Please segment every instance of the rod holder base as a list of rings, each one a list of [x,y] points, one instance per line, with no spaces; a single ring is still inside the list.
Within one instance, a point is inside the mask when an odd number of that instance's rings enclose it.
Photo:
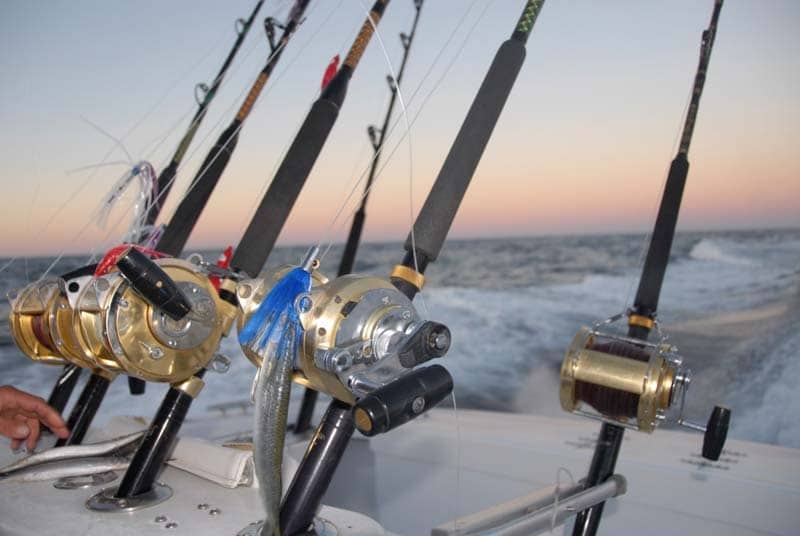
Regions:
[[[169,499],[173,493],[172,489],[168,486],[160,482],[154,482],[152,486],[151,490],[129,498],[119,498],[115,497],[117,490],[116,486],[103,489],[102,491],[91,497],[86,502],[86,508],[90,510],[104,513],[125,512],[132,512],[157,505]]]

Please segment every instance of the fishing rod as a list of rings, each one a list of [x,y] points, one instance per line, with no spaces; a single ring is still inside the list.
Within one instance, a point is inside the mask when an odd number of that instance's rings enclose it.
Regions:
[[[302,22],[305,9],[311,0],[296,0],[285,25],[280,25],[271,17],[265,18],[265,29],[270,47],[270,53],[266,62],[250,89],[233,120],[221,134],[205,158],[186,195],[175,211],[167,228],[157,242],[155,249],[173,256],[180,254],[218,181],[224,172],[238,142],[240,132],[244,124],[276,66],[291,37]],[[275,41],[275,27],[284,29],[280,39]]]
[[[177,170],[222,82],[225,75],[241,46],[265,0],[258,0],[248,19],[237,19],[236,28],[237,38],[210,87],[205,84],[198,84],[195,89],[195,97],[198,104],[198,108],[168,165],[162,170],[157,179],[152,196],[153,200],[144,219],[145,225],[151,228],[149,233],[135,237],[134,241],[141,243],[148,241],[157,236],[158,231],[152,229],[172,187]],[[93,418],[85,414],[88,408],[99,405],[110,382],[102,382],[94,374],[87,384],[78,402],[68,420],[68,427],[72,432],[69,438],[57,441],[56,446],[80,443],[89,423],[81,424]],[[58,411],[62,413],[81,374],[81,368],[73,364],[66,364],[60,374],[48,399],[48,403]],[[138,395],[144,393],[145,383],[140,379],[128,376],[130,394]],[[75,274],[64,274],[63,279],[71,279]]]
[[[651,433],[660,421],[669,419],[689,428],[704,432],[702,456],[711,460],[719,459],[727,435],[731,410],[716,405],[705,427],[683,419],[684,400],[690,381],[689,371],[684,369],[674,347],[666,343],[655,320],[660,292],[668,262],[689,165],[687,156],[709,63],[723,0],[715,0],[711,21],[702,35],[699,63],[694,81],[692,94],[677,154],[671,164],[633,306],[625,315],[618,315],[591,328],[582,328],[567,351],[561,370],[561,405],[565,410],[604,420],[584,485],[587,489],[612,478],[626,427]],[[598,529],[605,503],[601,502],[577,514],[573,535],[595,535]],[[609,332],[610,325],[623,316],[627,316],[628,323],[627,336],[622,336]],[[660,340],[656,343],[646,342],[654,329]]]
[[[146,222],[149,226],[153,226],[163,205],[163,198],[167,196],[173,184],[178,169],[196,133],[206,114],[207,110],[215,96],[229,67],[233,61],[263,4],[264,0],[258,0],[248,19],[237,19],[236,24],[237,37],[235,42],[218,73],[214,79],[210,87],[205,84],[198,84],[195,88],[195,96],[198,106],[190,124],[168,165],[163,169],[158,177],[157,183],[159,195],[156,201],[156,207],[149,213]]]
[[[388,432],[434,407],[453,390],[452,376],[441,365],[418,366],[446,354],[451,342],[449,329],[441,323],[423,320],[410,301],[424,284],[424,269],[436,259],[460,203],[525,58],[525,45],[544,0],[528,0],[510,39],[502,43],[471,106],[423,208],[417,218],[405,246],[408,255],[387,279],[369,276],[345,275],[329,280],[315,270],[313,249],[302,265],[288,272],[278,271],[260,279],[240,282],[240,343],[246,356],[262,367],[256,390],[256,411],[280,393],[268,379],[294,363],[293,381],[330,395],[333,399],[315,432],[277,514],[269,502],[278,494],[280,479],[273,468],[280,465],[280,457],[271,464],[255,461],[259,482],[270,482],[271,492],[264,502],[267,515],[261,527],[278,522],[281,534],[298,534],[309,528],[355,429],[368,436]],[[267,405],[263,418],[274,426],[264,426],[258,416],[254,443],[266,441],[268,448],[254,448],[254,452],[280,453],[281,443],[263,438],[259,431],[278,430],[286,414]],[[295,323],[279,323],[287,314],[296,316]],[[282,296],[292,283],[300,283],[293,292]]]
[[[210,106],[228,69],[233,61],[264,2],[259,0],[247,19],[237,19],[236,31],[237,35],[236,40],[210,87],[204,84],[198,84],[194,90],[198,108],[169,163],[161,172],[154,186],[153,201],[148,210],[144,221],[147,226],[152,227],[156,220],[172,187],[177,170]],[[56,446],[80,444],[113,378],[95,373],[89,379],[67,421],[67,426],[70,430],[70,437],[56,441]],[[81,368],[73,364],[67,364],[58,378],[48,401],[53,407],[62,413],[81,373]],[[128,386],[132,395],[144,395],[145,381],[128,375]],[[152,229],[147,235],[143,232],[134,239],[142,244],[157,237],[158,231]],[[73,277],[61,277],[66,280]],[[202,101],[198,95],[203,94]]]
[[[103,511],[123,511],[132,500],[154,505],[172,494],[168,487],[154,481],[167,457],[193,400],[198,396],[204,385],[202,378],[208,365],[214,366],[216,350],[223,335],[228,333],[242,306],[242,300],[250,296],[252,289],[241,277],[253,277],[259,273],[274,244],[274,239],[265,241],[264,236],[277,236],[289,212],[287,207],[276,214],[257,210],[232,256],[230,269],[219,270],[201,262],[189,263],[175,259],[151,259],[134,249],[126,250],[115,262],[121,274],[106,293],[118,295],[116,301],[129,303],[127,308],[106,309],[105,323],[118,326],[130,321],[133,326],[126,335],[113,330],[110,339],[119,343],[115,356],[127,370],[152,381],[170,382],[170,387],[118,487],[106,489],[91,498],[87,504],[92,509]],[[312,107],[262,200],[260,208],[284,204],[293,204],[334,123],[345,97],[347,85],[389,0],[377,0],[340,69]],[[221,278],[219,291],[211,293],[207,288],[209,273]],[[147,310],[160,312],[156,333],[151,330],[153,322],[147,320]],[[160,331],[173,339],[153,344]],[[193,343],[191,347],[180,348],[178,335]],[[252,233],[253,228],[261,229],[261,233]]]
[[[414,0],[415,14],[409,35],[400,32],[400,38],[403,49],[403,54],[396,78],[391,75],[387,75],[390,92],[390,98],[389,103],[382,127],[378,129],[371,125],[367,130],[373,150],[373,156],[359,207],[354,215],[353,220],[336,276],[346,275],[352,272],[366,216],[366,206],[371,188],[374,181],[386,137],[388,135],[389,125],[411,47],[415,36],[423,0]],[[318,392],[306,387],[294,429],[295,434],[302,433],[309,429],[311,420],[318,396]]]

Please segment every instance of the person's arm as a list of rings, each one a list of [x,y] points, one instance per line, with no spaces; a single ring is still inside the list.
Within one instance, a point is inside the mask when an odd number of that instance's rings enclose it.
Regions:
[[[12,450],[16,450],[24,440],[28,450],[32,450],[38,440],[41,429],[40,423],[46,425],[57,437],[66,438],[69,433],[65,423],[57,411],[51,407],[41,398],[19,390],[11,386],[0,386],[0,434],[10,438]]]

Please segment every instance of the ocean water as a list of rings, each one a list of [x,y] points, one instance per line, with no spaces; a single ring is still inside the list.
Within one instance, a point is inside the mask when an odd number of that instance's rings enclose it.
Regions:
[[[578,328],[626,310],[636,289],[645,239],[643,235],[594,235],[448,241],[438,261],[428,268],[426,289],[415,301],[425,317],[445,323],[452,330],[453,346],[441,362],[454,374],[458,407],[558,415],[558,374],[563,353]],[[686,409],[692,419],[703,423],[715,403],[732,407],[732,437],[800,448],[800,392],[796,387],[800,364],[800,230],[678,233],[662,293],[659,316],[661,328],[678,347],[694,374]],[[231,370],[223,375],[208,373],[206,387],[191,411],[198,415],[214,404],[246,400],[255,370],[230,337],[222,342],[222,352],[233,359]],[[0,381],[47,397],[60,368],[34,364],[15,348],[4,325],[0,330]],[[114,381],[96,420],[101,423],[116,413],[153,415],[167,387],[150,384],[145,396],[131,397],[123,380]],[[356,267],[357,272],[385,275],[403,255],[398,244],[363,244]],[[53,259],[19,259],[0,273],[0,290],[4,294],[36,278]],[[300,262],[305,247],[277,248],[267,266]],[[335,273],[341,250],[334,247],[323,261],[322,271]],[[56,270],[63,273],[86,262],[85,257],[63,259]],[[213,259],[217,252],[207,252],[205,257]]]

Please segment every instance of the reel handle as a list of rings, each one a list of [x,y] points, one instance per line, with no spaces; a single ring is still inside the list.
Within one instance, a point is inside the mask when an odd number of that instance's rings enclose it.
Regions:
[[[396,380],[374,391],[355,404],[354,413],[356,426],[363,435],[372,436],[390,431],[416,417],[438,404],[453,390],[453,381],[448,371],[440,365],[434,365],[412,371]]]
[[[706,426],[702,450],[702,456],[707,459],[714,461],[718,460],[722,452],[729,428],[731,412],[729,408],[719,406],[715,406]]]
[[[131,247],[120,255],[116,262],[116,266],[131,285],[139,294],[173,320],[178,321],[188,315],[191,310],[190,304],[177,285],[164,271],[147,256],[135,248]]]
[[[440,357],[446,354],[449,349],[451,342],[451,334],[449,328],[443,324],[431,321],[426,321],[406,342],[399,352],[399,359],[402,366],[410,369],[431,359]]]

